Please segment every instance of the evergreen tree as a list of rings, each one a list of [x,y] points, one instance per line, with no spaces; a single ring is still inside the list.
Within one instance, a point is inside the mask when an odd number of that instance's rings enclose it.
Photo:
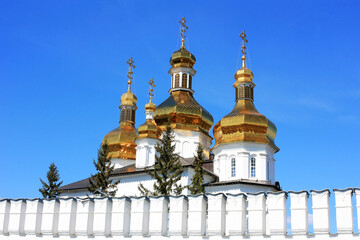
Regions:
[[[106,141],[101,147],[98,151],[97,161],[93,160],[94,165],[97,171],[97,173],[89,178],[89,185],[87,188],[88,191],[94,194],[99,194],[112,197],[115,196],[117,189],[117,185],[120,181],[120,179],[115,181],[109,178],[113,171],[115,166],[111,164],[111,161],[109,155],[109,147]]]
[[[44,198],[49,198],[47,199],[58,197],[63,191],[59,189],[63,181],[59,182],[60,179],[59,172],[55,164],[53,163],[51,163],[50,167],[49,165],[49,170],[47,173],[46,178],[47,176],[48,183],[44,182],[40,177],[40,180],[42,184],[42,188],[39,188],[39,192],[41,193]]]
[[[204,179],[204,170],[202,167],[202,166],[204,163],[204,157],[203,148],[201,144],[199,143],[197,147],[197,155],[193,157],[195,157],[193,164],[195,168],[195,173],[192,178],[191,180],[192,182],[190,186],[189,187],[190,192],[194,195],[198,194],[205,193],[205,190],[203,185]]]
[[[153,184],[154,191],[152,192],[146,188],[140,183],[138,188],[141,193],[146,196],[151,195],[156,196],[163,195],[168,196],[171,194],[180,195],[182,191],[186,187],[182,187],[178,182],[181,178],[183,170],[182,166],[179,159],[179,155],[175,153],[174,134],[169,124],[164,133],[160,143],[155,146],[156,153],[155,157],[156,161],[152,169],[148,170],[147,172],[151,177],[155,179],[154,186]]]

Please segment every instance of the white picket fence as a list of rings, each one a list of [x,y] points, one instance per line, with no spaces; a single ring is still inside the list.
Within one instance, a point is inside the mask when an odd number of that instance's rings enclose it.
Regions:
[[[285,239],[315,238],[320,239],[338,238],[345,239],[360,239],[358,233],[354,233],[354,222],[360,227],[360,220],[354,221],[353,212],[353,207],[357,207],[357,216],[360,216],[360,188],[349,188],[341,190],[334,189],[335,201],[337,234],[330,234],[329,190],[310,191],[312,202],[312,220],[313,233],[309,234],[309,214],[308,201],[309,195],[308,191],[292,192],[278,192],[238,194],[211,194],[191,196],[148,197],[78,198],[62,198],[50,200],[44,199],[0,199],[0,239],[27,239],[74,238],[81,239],[85,238],[144,239],[148,238],[201,239],[205,238],[210,239],[243,239],[247,238],[260,239],[268,238]],[[290,216],[291,234],[287,233],[289,221],[286,207],[288,195],[290,199]],[[356,206],[351,205],[354,192],[356,197]]]

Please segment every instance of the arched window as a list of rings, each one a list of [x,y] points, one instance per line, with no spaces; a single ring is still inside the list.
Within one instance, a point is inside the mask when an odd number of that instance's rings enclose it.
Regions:
[[[181,75],[177,74],[175,76],[175,86],[173,87],[178,88],[180,87],[180,76]]]
[[[187,88],[187,74],[183,73],[182,76],[182,86],[183,88]]]
[[[243,86],[240,86],[239,89],[239,98],[244,98],[244,95]]]
[[[235,177],[236,175],[236,163],[235,158],[231,158],[231,177]]]
[[[251,99],[254,99],[254,90],[252,86],[251,89]]]
[[[189,75],[189,87],[191,90],[192,86],[192,77],[193,76]]]
[[[135,111],[136,110],[132,109],[131,121],[135,123]]]
[[[238,90],[239,89],[235,88],[235,100],[239,99],[238,98]]]
[[[131,109],[129,108],[126,109],[126,114],[125,121],[127,121],[131,120]]]
[[[245,98],[250,98],[250,86],[245,86]]]
[[[125,109],[121,109],[120,122],[123,122],[125,119]]]
[[[256,177],[256,160],[253,156],[250,161],[250,177]]]

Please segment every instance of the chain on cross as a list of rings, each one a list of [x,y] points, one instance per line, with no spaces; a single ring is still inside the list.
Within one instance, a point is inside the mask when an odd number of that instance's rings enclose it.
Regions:
[[[153,79],[149,79],[151,80],[148,82],[150,85],[149,93],[150,97],[150,101],[151,103],[154,95],[154,93],[153,95],[154,89],[153,89],[155,86]]]
[[[128,91],[130,91],[130,87],[132,83],[132,78],[133,80],[132,73],[133,75],[132,68],[134,68],[135,70],[135,65],[133,65],[134,61],[133,61],[132,57],[125,63],[129,64],[129,69],[127,77],[128,77]]]

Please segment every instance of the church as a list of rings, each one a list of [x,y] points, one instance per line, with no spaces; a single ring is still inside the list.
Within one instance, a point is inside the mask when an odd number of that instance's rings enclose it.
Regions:
[[[183,171],[180,183],[183,186],[189,185],[194,174],[194,157],[198,143],[204,148],[205,161],[203,165],[204,172],[204,185],[206,193],[255,193],[261,191],[281,191],[280,184],[275,179],[275,160],[274,156],[279,150],[275,143],[276,127],[268,118],[257,111],[254,104],[254,75],[246,65],[246,47],[247,39],[244,31],[240,34],[243,44],[241,48],[242,54],[242,67],[236,71],[234,77],[235,105],[232,111],[214,125],[214,120],[210,112],[204,108],[195,99],[192,81],[196,81],[196,71],[194,67],[196,60],[195,56],[187,50],[185,44],[186,22],[183,17],[181,23],[181,47],[171,55],[170,64],[169,92],[170,96],[157,106],[153,101],[154,81],[150,79],[149,101],[145,106],[145,122],[136,129],[135,124],[137,105],[137,96],[131,91],[132,77],[135,66],[132,57],[127,61],[129,65],[128,78],[128,89],[121,97],[119,126],[104,136],[103,143],[107,142],[112,163],[115,168],[110,178],[116,180],[121,179],[115,196],[139,196],[141,192],[137,189],[140,183],[148,189],[152,190],[154,181],[151,176],[147,174],[146,170],[155,164],[155,146],[159,143],[163,132],[169,123],[173,131],[176,152],[179,156]],[[88,178],[61,187],[63,197],[87,196]],[[191,193],[186,187],[181,194],[187,195]],[[209,132],[212,127],[214,139],[210,136]],[[213,140],[215,145],[211,148]]]

